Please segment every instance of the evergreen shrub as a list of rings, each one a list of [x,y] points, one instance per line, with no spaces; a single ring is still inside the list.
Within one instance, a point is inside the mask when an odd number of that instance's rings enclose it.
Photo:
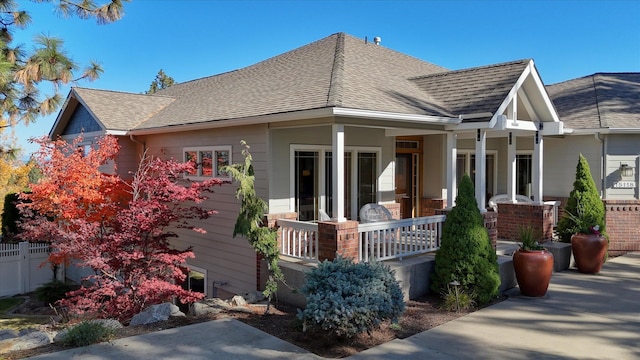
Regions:
[[[79,324],[69,329],[62,339],[62,343],[67,346],[79,347],[110,340],[113,336],[115,332],[113,328],[107,326],[99,322],[88,321],[84,321]]]
[[[598,225],[601,234],[605,234],[605,208],[591,173],[588,162],[584,156],[580,153],[576,171],[575,180],[562,216],[558,222],[557,229],[560,240],[567,243],[571,241],[571,236],[576,233],[587,233],[589,227]]]
[[[486,304],[498,295],[499,291],[500,279],[496,253],[492,245],[487,231],[483,223],[483,218],[478,208],[474,193],[474,188],[470,178],[466,173],[460,183],[455,205],[448,214],[443,229],[440,249],[436,252],[435,259],[434,273],[431,286],[433,291],[440,294],[447,291],[448,285],[453,281],[458,281],[465,292],[476,295],[475,301],[480,305]]]
[[[350,259],[339,257],[332,261],[325,260],[316,268],[305,274],[306,283],[300,290],[306,297],[307,304],[305,310],[298,310],[298,318],[303,321],[303,330],[312,329],[318,329],[340,337],[350,338],[365,331],[369,333],[378,327],[382,321],[389,320],[396,323],[404,311],[405,307],[402,291],[394,275],[394,271],[380,262],[362,263],[355,263]]]
[[[34,294],[37,300],[44,302],[46,304],[54,304],[58,301],[66,298],[66,294],[71,291],[77,290],[79,287],[78,285],[66,283],[58,280],[54,280],[44,284],[39,287],[35,290]]]

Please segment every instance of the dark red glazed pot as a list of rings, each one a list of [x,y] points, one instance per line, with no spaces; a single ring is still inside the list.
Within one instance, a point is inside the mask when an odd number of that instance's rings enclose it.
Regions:
[[[524,250],[520,249],[513,254],[513,265],[520,291],[523,295],[533,297],[540,297],[545,295],[549,285],[553,270],[554,259],[552,254],[546,250]]]
[[[607,238],[601,235],[581,233],[577,233],[572,236],[571,240],[572,250],[578,272],[589,274],[594,274],[599,273],[605,261],[608,244]]]

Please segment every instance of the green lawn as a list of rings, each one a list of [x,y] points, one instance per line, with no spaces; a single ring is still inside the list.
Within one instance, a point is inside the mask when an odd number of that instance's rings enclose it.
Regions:
[[[14,297],[10,298],[6,298],[0,299],[0,314],[2,314],[6,312],[16,306],[24,302],[24,298],[17,298]]]

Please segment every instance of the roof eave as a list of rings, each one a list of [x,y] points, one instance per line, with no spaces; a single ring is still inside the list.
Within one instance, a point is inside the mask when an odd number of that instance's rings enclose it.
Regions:
[[[299,111],[277,114],[262,115],[243,118],[239,118],[210,121],[190,124],[172,125],[161,127],[142,129],[133,129],[127,132],[128,135],[147,135],[163,133],[168,133],[180,131],[190,131],[224,127],[254,125],[320,118],[333,117],[362,118],[399,121],[407,123],[415,123],[447,125],[455,125],[461,122],[459,118],[412,114],[396,113],[356,109],[335,107]]]

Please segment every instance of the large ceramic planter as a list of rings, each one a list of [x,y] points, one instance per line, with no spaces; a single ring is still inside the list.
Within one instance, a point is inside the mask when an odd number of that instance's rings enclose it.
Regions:
[[[523,295],[533,297],[540,297],[546,294],[550,281],[552,275],[554,262],[553,255],[546,250],[524,250],[520,249],[513,254],[513,265],[520,291]]]
[[[599,273],[605,261],[608,244],[606,237],[594,234],[577,233],[572,236],[571,241],[572,250],[577,269],[580,273],[594,274]]]

